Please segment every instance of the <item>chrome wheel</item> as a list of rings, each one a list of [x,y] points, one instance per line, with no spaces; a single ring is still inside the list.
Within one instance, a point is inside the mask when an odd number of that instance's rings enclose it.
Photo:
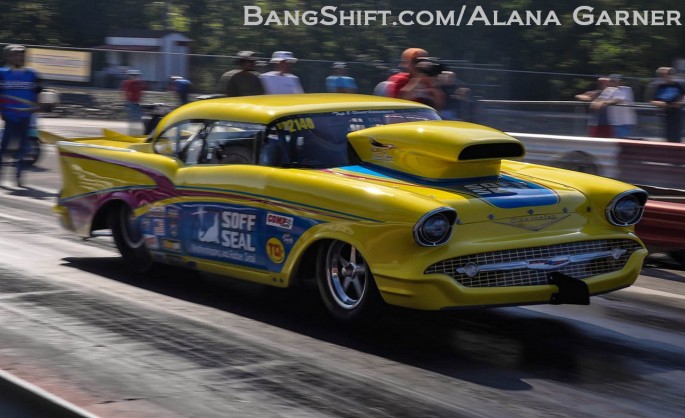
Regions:
[[[337,242],[330,246],[326,258],[326,264],[327,284],[335,302],[344,309],[354,309],[364,297],[368,287],[367,268],[364,259],[353,246],[341,242]]]
[[[139,248],[144,245],[144,239],[135,220],[135,218],[131,210],[127,208],[129,210],[121,210],[119,218],[121,235],[127,247],[134,249]]]
[[[128,205],[122,205],[110,211],[110,226],[115,243],[125,262],[131,266],[135,271],[145,272],[150,270],[152,266],[152,258],[145,244],[144,236],[140,230],[132,210]]]
[[[332,241],[321,249],[318,262],[318,279],[319,291],[323,301],[330,313],[337,319],[345,323],[352,324],[368,323],[378,318],[381,311],[382,301],[369,267],[364,257],[353,245],[340,241]]]

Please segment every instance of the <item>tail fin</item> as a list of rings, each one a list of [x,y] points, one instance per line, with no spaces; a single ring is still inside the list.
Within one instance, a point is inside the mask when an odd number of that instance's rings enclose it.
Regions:
[[[147,138],[144,136],[132,136],[111,130],[107,129],[103,129],[103,135],[99,137],[68,138],[42,130],[38,130],[38,136],[42,143],[55,144],[61,141],[76,142],[80,142],[96,140],[105,140],[132,143],[145,143]]]
[[[41,142],[51,144],[55,144],[60,141],[64,141],[68,140],[67,138],[42,130],[38,130],[38,136]]]

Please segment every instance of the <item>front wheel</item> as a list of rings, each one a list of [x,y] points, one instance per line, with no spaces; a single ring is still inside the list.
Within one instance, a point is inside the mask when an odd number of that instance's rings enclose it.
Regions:
[[[114,241],[125,263],[138,272],[148,272],[152,267],[153,263],[152,258],[145,244],[144,238],[137,223],[132,210],[128,205],[123,204],[111,211],[109,215],[109,222]]]
[[[334,318],[344,323],[355,325],[368,324],[379,318],[383,306],[383,302],[370,269],[361,253],[353,246],[341,241],[334,241],[320,249],[317,264],[317,279],[319,291],[325,306]]]

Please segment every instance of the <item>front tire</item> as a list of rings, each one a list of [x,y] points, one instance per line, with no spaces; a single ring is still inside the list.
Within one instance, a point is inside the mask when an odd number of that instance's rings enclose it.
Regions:
[[[144,237],[135,218],[132,210],[127,204],[123,204],[110,211],[109,216],[109,222],[114,241],[125,263],[135,271],[140,272],[147,272],[151,270],[153,263],[152,258],[145,244]]]
[[[346,324],[353,325],[360,325],[372,323],[379,318],[382,310],[383,302],[370,269],[361,253],[353,246],[341,241],[333,241],[320,249],[317,264],[317,281],[320,295],[327,309],[334,318]]]

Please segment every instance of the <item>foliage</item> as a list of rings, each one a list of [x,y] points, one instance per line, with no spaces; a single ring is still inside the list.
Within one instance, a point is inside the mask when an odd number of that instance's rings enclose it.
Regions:
[[[636,78],[650,77],[656,67],[671,64],[685,49],[685,26],[640,26],[582,25],[574,24],[572,13],[580,5],[595,7],[595,15],[602,11],[629,10],[677,10],[681,12],[681,22],[685,23],[685,4],[680,0],[654,0],[647,3],[637,0],[592,0],[565,2],[550,2],[546,0],[463,0],[459,2],[425,0],[417,4],[415,0],[352,1],[336,5],[339,10],[391,10],[393,15],[388,25],[350,26],[333,25],[244,26],[243,6],[260,6],[265,14],[270,11],[321,10],[325,3],[305,0],[255,0],[251,2],[228,0],[161,1],[143,0],[43,0],[15,1],[2,0],[3,12],[0,16],[0,41],[55,46],[90,47],[101,45],[108,34],[115,29],[171,29],[183,32],[193,39],[192,54],[231,56],[240,50],[252,49],[266,56],[276,49],[292,50],[296,56],[310,60],[343,60],[367,64],[370,74],[396,65],[401,51],[406,47],[421,46],[437,57],[454,61],[493,65],[512,70],[569,73],[589,76],[616,72]],[[476,24],[470,26],[392,25],[402,10],[426,10],[458,13],[463,4],[469,14],[479,5],[492,20],[492,12],[496,10],[503,21],[513,13],[539,10],[544,14],[553,10],[563,25],[491,26]],[[545,87],[513,82],[514,97],[523,98],[546,96],[551,85],[556,92],[580,88],[587,80],[575,81],[545,80]],[[485,76],[479,82],[488,82]],[[215,76],[205,69],[209,77]]]

